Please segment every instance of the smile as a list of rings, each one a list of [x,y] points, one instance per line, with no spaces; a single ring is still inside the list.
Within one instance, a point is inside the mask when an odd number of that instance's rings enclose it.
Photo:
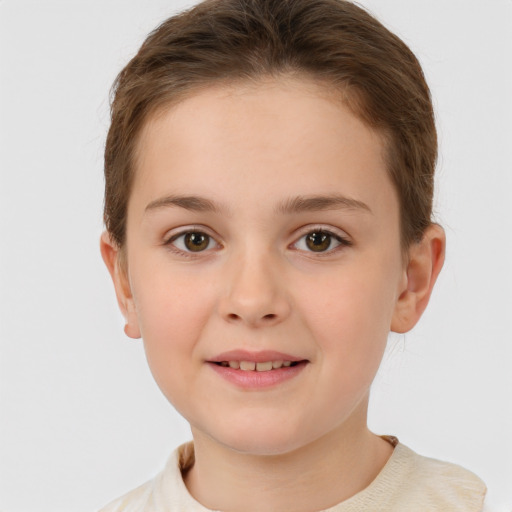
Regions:
[[[266,371],[276,370],[285,367],[289,367],[294,366],[299,363],[295,361],[286,361],[280,360],[261,362],[249,361],[241,360],[243,361],[234,360],[229,361],[222,361],[215,363],[223,367],[227,367],[238,370],[247,371],[268,372]]]
[[[224,353],[205,361],[214,372],[224,380],[238,388],[254,391],[268,389],[274,389],[288,381],[294,380],[302,374],[309,365],[309,360],[272,350],[268,351],[251,352],[242,350],[235,350]]]

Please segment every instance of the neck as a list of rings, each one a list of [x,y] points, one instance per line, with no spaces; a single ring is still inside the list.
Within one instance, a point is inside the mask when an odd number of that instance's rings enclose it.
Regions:
[[[391,445],[368,430],[365,423],[361,429],[346,424],[322,437],[289,453],[267,456],[256,455],[237,452],[214,441],[200,432],[194,432],[195,464],[184,478],[186,486],[193,497],[207,508],[229,512],[241,511],[248,512],[293,510],[299,512],[307,512],[329,508],[353,496],[368,486],[375,478],[392,454]]]

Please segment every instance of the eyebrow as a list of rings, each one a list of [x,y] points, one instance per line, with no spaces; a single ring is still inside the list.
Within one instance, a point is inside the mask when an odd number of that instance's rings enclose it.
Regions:
[[[162,208],[173,207],[179,207],[191,211],[202,212],[219,213],[222,209],[222,208],[209,199],[197,196],[185,196],[171,195],[157,199],[149,203],[145,208],[145,212]]]
[[[343,209],[348,210],[361,210],[372,213],[370,207],[365,203],[361,201],[340,195],[316,195],[314,196],[298,196],[290,198],[277,205],[275,209],[276,213],[283,214]],[[145,212],[156,210],[161,208],[178,207],[191,211],[200,212],[219,213],[227,209],[209,199],[198,196],[190,196],[170,195],[152,201],[145,207]]]
[[[340,195],[318,195],[314,196],[298,196],[289,199],[277,206],[276,210],[278,213],[289,214],[295,213],[342,209],[349,210],[362,210],[372,214],[370,207],[365,203],[361,201]]]

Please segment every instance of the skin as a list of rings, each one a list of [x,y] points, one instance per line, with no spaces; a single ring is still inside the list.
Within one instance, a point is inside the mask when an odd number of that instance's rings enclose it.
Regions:
[[[126,254],[126,268],[120,264],[119,250],[105,232],[101,242],[102,254],[113,278],[129,337],[142,337],[151,371],[165,396],[191,424],[197,461],[184,480],[192,496],[208,508],[230,511],[285,510],[310,511],[328,508],[363,490],[375,477],[392,454],[391,446],[366,428],[369,389],[380,364],[390,330],[403,333],[413,327],[425,308],[443,262],[445,241],[442,228],[432,225],[421,242],[411,247],[404,262],[400,241],[398,197],[385,169],[382,139],[317,84],[304,80],[280,78],[249,85],[211,87],[150,118],[139,140],[135,182],[128,206]],[[293,379],[262,390],[242,389],[220,377],[207,362],[220,353],[235,349],[280,351],[308,361]],[[332,233],[330,248],[316,253],[306,243],[306,234],[320,231]],[[208,234],[206,250],[188,253],[183,234],[195,230]],[[293,197],[339,197],[333,205],[324,200],[322,208],[290,206]],[[196,209],[198,203],[175,200],[179,196],[206,198],[209,210]]]

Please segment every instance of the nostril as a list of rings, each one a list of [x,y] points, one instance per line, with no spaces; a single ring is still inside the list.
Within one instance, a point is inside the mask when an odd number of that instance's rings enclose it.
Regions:
[[[231,313],[227,315],[227,318],[232,321],[237,321],[243,318],[239,315],[234,313]],[[274,314],[267,314],[262,317],[262,320],[267,321],[272,321],[276,319],[278,315]]]

